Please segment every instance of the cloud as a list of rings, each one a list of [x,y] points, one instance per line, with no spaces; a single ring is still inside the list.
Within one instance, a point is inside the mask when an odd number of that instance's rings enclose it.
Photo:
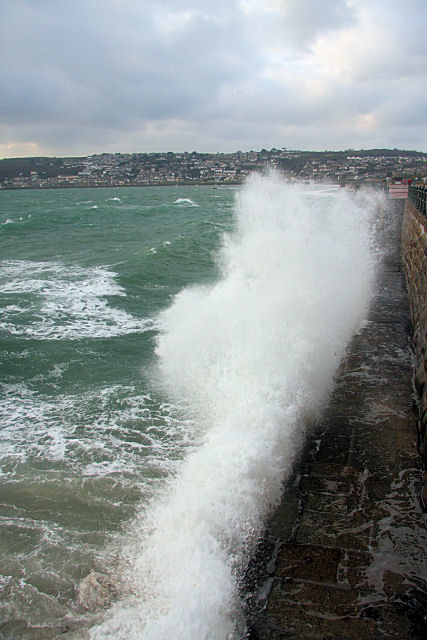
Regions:
[[[64,3],[53,0],[0,0],[0,149],[36,148],[55,155],[90,153],[95,151],[204,150],[226,150],[275,146],[314,148],[345,148],[366,142],[368,136],[385,146],[397,146],[393,132],[409,146],[425,147],[421,124],[424,102],[426,55],[422,27],[426,12],[424,0],[408,0],[403,7],[397,0],[261,0],[117,0],[76,0]]]
[[[313,44],[312,50],[317,61],[332,73],[344,76],[355,83],[366,82],[378,83],[384,80],[391,80],[413,76],[420,77],[426,73],[426,49],[423,33],[423,20],[427,15],[425,4],[417,0],[409,0],[402,11],[402,6],[393,0],[386,2],[370,2],[359,0],[358,5],[359,9],[357,22],[348,28],[341,30],[328,38],[321,38]]]
[[[289,41],[298,47],[309,47],[318,37],[347,27],[355,22],[356,11],[354,6],[345,0],[329,0],[325,2],[318,2],[318,0],[273,0],[281,15],[281,25]]]

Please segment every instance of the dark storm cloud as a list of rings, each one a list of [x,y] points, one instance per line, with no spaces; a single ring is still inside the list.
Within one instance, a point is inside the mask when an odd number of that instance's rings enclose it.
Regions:
[[[215,3],[205,0],[73,0],[0,0],[0,153],[12,155],[19,144],[56,154],[138,150],[183,149],[215,150],[261,146],[307,146],[314,148],[348,146],[347,139],[383,138],[385,146],[394,146],[392,128],[403,132],[407,115],[419,122],[424,102],[422,89],[425,70],[425,49],[422,31],[423,1],[409,0],[404,8],[395,0],[325,0],[219,0]],[[415,127],[407,121],[409,145]]]

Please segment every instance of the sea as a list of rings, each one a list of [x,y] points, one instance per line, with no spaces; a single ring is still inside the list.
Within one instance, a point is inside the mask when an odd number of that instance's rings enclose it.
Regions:
[[[276,174],[250,176],[243,186],[186,186],[0,191],[0,637],[4,639],[112,639],[239,640],[246,636],[244,583],[247,566],[308,431],[325,406],[347,344],[364,321],[374,285],[377,260],[376,226],[382,196],[376,192],[347,190],[331,185],[289,183]],[[100,583],[101,604],[85,599],[82,586],[89,575]]]

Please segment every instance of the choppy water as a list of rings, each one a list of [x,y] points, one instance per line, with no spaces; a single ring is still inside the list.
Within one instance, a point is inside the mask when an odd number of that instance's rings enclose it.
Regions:
[[[374,275],[373,218],[380,196],[360,193],[354,196],[338,188],[288,185],[272,177],[254,177],[244,188],[178,187],[12,192],[0,192],[1,396],[0,464],[1,496],[0,543],[0,631],[5,638],[49,638],[68,628],[91,628],[90,638],[140,638],[225,639],[245,635],[238,590],[252,546],[261,532],[265,516],[279,499],[281,482],[298,449],[306,427],[324,403],[347,342],[364,318]],[[88,613],[76,600],[76,586],[92,569],[109,573],[119,592],[119,600],[103,615]]]

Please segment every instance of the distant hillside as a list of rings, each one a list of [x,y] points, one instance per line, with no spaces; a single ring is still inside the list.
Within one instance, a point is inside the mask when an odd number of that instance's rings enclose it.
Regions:
[[[114,186],[137,186],[173,184],[239,184],[249,173],[271,167],[282,172],[291,180],[324,180],[341,184],[357,185],[363,182],[377,185],[397,176],[422,180],[427,174],[427,154],[411,150],[387,149],[372,149],[333,151],[304,151],[272,148],[258,151],[237,151],[233,153],[175,153],[171,152],[159,153],[110,154],[106,153],[84,157],[51,158],[47,157],[0,159],[0,189]]]

